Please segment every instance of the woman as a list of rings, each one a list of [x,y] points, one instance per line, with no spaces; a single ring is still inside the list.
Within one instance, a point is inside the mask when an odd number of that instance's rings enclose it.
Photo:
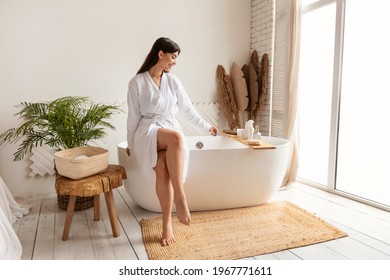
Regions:
[[[182,85],[177,77],[169,72],[175,64],[180,52],[179,46],[168,38],[157,39],[136,76],[130,79],[128,93],[128,106],[127,137],[128,145],[127,152],[129,156],[134,153],[146,179],[150,179],[155,173],[156,179],[156,192],[161,206],[163,223],[161,245],[171,245],[175,240],[172,227],[171,214],[174,202],[178,220],[185,225],[189,225],[191,220],[190,212],[188,208],[183,186],[186,177],[188,164],[188,148],[181,128],[174,115],[181,113],[192,125],[201,131],[208,131],[213,135],[217,135],[217,128],[204,121],[194,108]]]

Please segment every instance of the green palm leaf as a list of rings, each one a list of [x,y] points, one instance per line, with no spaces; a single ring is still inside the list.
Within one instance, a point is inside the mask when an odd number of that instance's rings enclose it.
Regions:
[[[14,160],[20,160],[35,147],[45,145],[50,147],[59,149],[70,148],[87,145],[90,140],[95,140],[103,138],[106,134],[106,128],[115,130],[115,128],[109,121],[114,114],[122,111],[119,106],[93,103],[89,98],[76,96],[66,96],[50,102],[30,103],[26,102],[22,102],[14,107],[20,108],[19,112],[15,114],[22,122],[15,128],[11,128],[0,135],[0,145],[4,143],[15,143],[22,140],[17,150],[14,154]]]

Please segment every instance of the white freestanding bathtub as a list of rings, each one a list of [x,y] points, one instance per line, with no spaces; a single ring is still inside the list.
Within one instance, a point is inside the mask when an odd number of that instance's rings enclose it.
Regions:
[[[190,211],[198,211],[224,209],[259,205],[268,201],[269,199],[282,184],[287,164],[288,150],[288,140],[272,137],[262,137],[262,141],[275,145],[276,149],[253,149],[228,136],[191,136],[187,138],[190,151],[188,174],[184,187]],[[160,205],[155,190],[155,178],[146,182],[138,166],[134,155],[129,157],[126,153],[127,141],[118,144],[118,163],[126,168],[127,178],[124,182],[124,188],[134,202],[143,208],[155,212],[161,212]],[[200,142],[204,145],[200,150],[196,145]]]

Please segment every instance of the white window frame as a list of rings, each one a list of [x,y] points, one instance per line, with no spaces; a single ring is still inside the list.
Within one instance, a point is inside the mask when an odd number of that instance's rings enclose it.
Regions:
[[[333,82],[332,95],[332,107],[330,128],[329,147],[328,174],[327,181],[327,185],[325,186],[318,184],[299,178],[299,181],[312,186],[329,191],[330,192],[345,197],[388,211],[390,211],[390,208],[382,204],[374,202],[368,199],[362,198],[355,195],[346,193],[336,189],[337,163],[337,149],[339,125],[340,103],[342,76],[343,49],[344,37],[344,25],[346,0],[320,0],[302,7],[302,15],[332,3],[336,3],[335,43],[334,48]]]
[[[336,3],[335,32],[334,50],[333,73],[332,98],[330,129],[329,146],[328,167],[327,182],[326,186],[321,185],[310,181],[307,181],[301,178],[299,180],[303,182],[332,192],[336,192],[337,149],[339,109],[340,99],[341,83],[342,60],[344,28],[343,24],[344,22],[344,14],[345,0],[320,0],[302,7],[302,14],[314,11],[327,5]]]

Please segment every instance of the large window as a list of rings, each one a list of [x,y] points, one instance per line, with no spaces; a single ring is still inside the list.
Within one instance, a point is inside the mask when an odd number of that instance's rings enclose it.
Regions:
[[[334,36],[336,12],[336,6],[333,2],[333,4],[306,14],[302,19],[301,42],[300,67],[300,72],[299,76],[302,77],[299,87],[300,96],[299,115],[300,151],[300,175],[306,179],[323,185],[327,185],[328,171],[329,143],[331,114],[333,79],[334,43],[335,43]]]
[[[341,192],[386,208],[390,206],[390,188],[387,177],[390,165],[390,134],[387,123],[390,119],[390,111],[386,102],[390,93],[390,72],[388,68],[390,64],[390,37],[386,28],[390,25],[390,18],[387,14],[390,3],[385,0],[320,0],[316,1],[304,0],[301,37],[300,86],[300,168],[298,176],[303,179],[328,188],[333,191]]]

